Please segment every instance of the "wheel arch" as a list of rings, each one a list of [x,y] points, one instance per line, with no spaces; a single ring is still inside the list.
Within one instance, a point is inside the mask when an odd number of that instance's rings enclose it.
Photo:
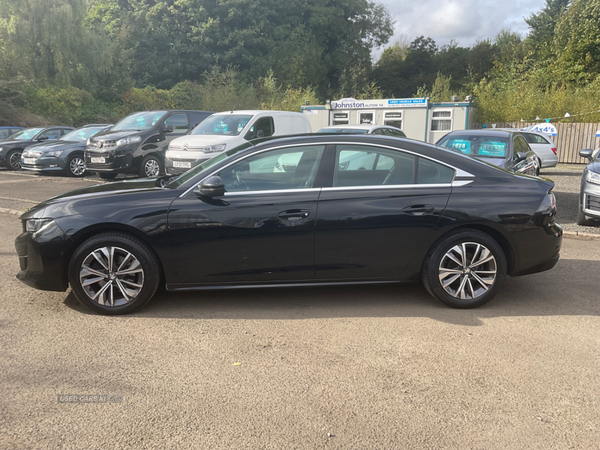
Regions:
[[[127,225],[116,223],[102,223],[89,226],[79,231],[69,238],[69,242],[64,257],[62,270],[63,280],[68,286],[68,270],[71,259],[76,250],[88,239],[96,235],[104,233],[117,232],[130,235],[140,240],[145,244],[156,259],[160,271],[161,283],[164,284],[165,276],[164,268],[161,260],[154,246],[148,236],[137,229]]]

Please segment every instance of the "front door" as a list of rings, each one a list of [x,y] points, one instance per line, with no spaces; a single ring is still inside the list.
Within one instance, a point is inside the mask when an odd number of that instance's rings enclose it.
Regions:
[[[332,188],[324,187],[320,196],[315,233],[315,263],[317,279],[393,279],[398,277],[411,260],[423,242],[438,222],[448,202],[454,170],[437,162],[408,153],[373,146],[346,144],[337,146]]]
[[[249,283],[298,281],[314,279],[314,228],[320,189],[313,189],[314,180],[324,149],[323,145],[303,145],[265,151],[236,162],[214,174],[221,177],[226,187],[226,196],[210,199],[198,197],[193,191],[173,202],[169,215],[169,225],[173,255],[181,283],[201,285],[244,281]]]

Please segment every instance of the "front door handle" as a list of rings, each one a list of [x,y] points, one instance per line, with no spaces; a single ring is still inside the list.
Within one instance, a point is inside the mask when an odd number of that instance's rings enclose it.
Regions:
[[[415,216],[420,216],[433,213],[435,209],[435,207],[430,205],[412,205],[404,208],[403,209],[404,212]]]
[[[306,210],[294,209],[293,210],[289,210],[280,212],[278,215],[278,218],[292,221],[296,221],[300,220],[305,219],[310,215],[310,210]]]

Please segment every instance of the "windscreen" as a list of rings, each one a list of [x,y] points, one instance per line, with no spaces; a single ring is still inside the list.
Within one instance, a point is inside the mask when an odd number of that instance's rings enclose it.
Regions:
[[[88,138],[92,136],[105,129],[107,127],[86,127],[77,129],[70,132],[62,137],[61,140],[65,141],[78,142],[86,142]]]
[[[479,135],[460,135],[456,135],[446,136],[440,140],[437,145],[468,155],[491,158],[506,158],[508,149],[508,138],[506,137]]]
[[[212,135],[235,136],[239,135],[249,121],[252,117],[252,115],[241,115],[230,114],[226,115],[213,115],[201,122],[190,134],[193,135]]]
[[[149,111],[145,112],[140,112],[132,114],[123,119],[112,127],[110,131],[141,131],[150,129],[165,115],[166,111]]]
[[[6,138],[7,141],[14,140],[29,140],[33,139],[36,134],[37,134],[44,129],[42,128],[31,128],[29,129],[21,130]]]

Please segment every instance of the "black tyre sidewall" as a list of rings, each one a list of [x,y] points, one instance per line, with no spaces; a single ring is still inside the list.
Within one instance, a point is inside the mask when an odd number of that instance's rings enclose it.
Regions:
[[[146,174],[146,172],[145,167],[147,162],[151,160],[155,160],[158,163],[159,167],[159,172],[156,176],[160,176],[160,175],[164,170],[163,165],[158,157],[150,155],[144,158],[141,165],[140,170],[139,176],[142,178],[151,178],[156,177],[154,176],[150,176]]]
[[[67,159],[66,166],[66,172],[68,176],[73,177],[83,177],[85,174],[85,170],[83,174],[79,175],[73,173],[70,166],[72,161],[77,158],[79,158],[85,161],[84,157],[81,155],[72,155]]]
[[[141,308],[154,296],[161,279],[159,265],[151,250],[142,242],[136,238],[122,233],[102,233],[87,240],[77,248],[70,260],[68,272],[69,283],[73,292],[80,303],[98,313],[108,315],[117,315],[130,313]],[[107,246],[115,246],[120,247],[132,253],[139,261],[144,271],[144,285],[139,295],[128,304],[117,307],[103,306],[90,299],[81,286],[79,279],[80,268],[83,261],[93,250]]]
[[[21,170],[21,167],[15,168],[11,166],[10,161],[13,155],[15,154],[19,154],[19,159],[20,161],[21,157],[23,151],[21,150],[14,150],[7,153],[6,158],[6,165],[7,169],[12,171]]]
[[[478,307],[490,301],[497,293],[501,287],[506,276],[507,264],[505,255],[499,244],[492,238],[488,235],[477,230],[462,230],[450,234],[439,241],[432,248],[426,258],[422,274],[422,279],[423,283],[429,292],[437,299],[443,303],[451,307],[465,309]],[[454,246],[462,242],[473,242],[482,244],[492,252],[496,260],[497,270],[496,279],[493,286],[484,294],[474,299],[463,300],[455,298],[446,292],[439,281],[439,265],[444,255]]]

